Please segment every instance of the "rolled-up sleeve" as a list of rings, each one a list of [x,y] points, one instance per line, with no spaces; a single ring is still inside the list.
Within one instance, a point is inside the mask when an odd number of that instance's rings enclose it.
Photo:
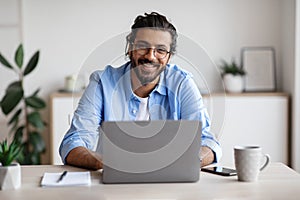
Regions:
[[[222,154],[221,146],[214,135],[210,132],[211,122],[205,106],[204,105],[202,97],[195,83],[191,77],[184,80],[179,91],[179,95],[181,111],[181,118],[191,120],[200,120],[202,123],[202,131],[201,135],[202,141],[202,146],[206,146],[210,148],[213,152],[215,156],[214,162],[219,162],[221,158]]]
[[[77,108],[74,113],[70,128],[65,135],[59,149],[59,152],[63,162],[65,163],[66,157],[70,151],[76,147],[81,146],[85,147],[89,149],[94,149],[98,141],[99,134],[98,130],[102,120],[103,105],[102,88],[100,80],[101,72],[96,70],[90,77],[90,81],[88,86],[82,96],[80,100]]]

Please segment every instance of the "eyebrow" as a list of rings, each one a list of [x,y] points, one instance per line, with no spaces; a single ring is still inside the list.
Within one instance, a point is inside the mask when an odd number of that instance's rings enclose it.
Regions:
[[[142,40],[137,40],[136,43],[150,45],[148,46],[152,45],[146,41]],[[167,45],[163,44],[158,44],[153,46],[158,47],[163,47],[167,49],[168,48]]]

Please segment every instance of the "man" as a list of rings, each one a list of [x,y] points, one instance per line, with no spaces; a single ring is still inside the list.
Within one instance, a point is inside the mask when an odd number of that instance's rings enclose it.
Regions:
[[[157,13],[153,12],[144,16],[138,16],[131,28],[131,32],[127,37],[127,47],[126,53],[131,60],[118,68],[114,68],[108,65],[103,71],[97,71],[92,74],[90,78],[90,82],[84,93],[74,114],[71,126],[64,138],[60,147],[60,154],[64,163],[80,167],[97,170],[102,168],[102,161],[100,157],[92,151],[97,143],[98,129],[102,121],[129,120],[154,120],[165,119],[178,120],[182,119],[191,120],[198,120],[202,121],[202,146],[201,152],[202,166],[210,164],[219,160],[221,155],[221,150],[219,144],[209,132],[210,122],[208,115],[202,101],[202,98],[190,74],[182,70],[175,65],[169,64],[171,56],[175,53],[177,37],[176,29],[165,17]]]

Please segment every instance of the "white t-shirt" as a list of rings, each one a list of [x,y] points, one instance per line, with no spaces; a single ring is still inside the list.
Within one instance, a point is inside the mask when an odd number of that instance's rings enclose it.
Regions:
[[[149,114],[148,103],[148,97],[145,98],[137,97],[140,101],[139,109],[136,116],[136,120],[139,121],[149,120],[150,116]]]

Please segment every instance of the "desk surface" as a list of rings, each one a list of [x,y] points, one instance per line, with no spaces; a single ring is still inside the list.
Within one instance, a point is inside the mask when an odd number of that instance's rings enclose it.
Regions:
[[[99,200],[104,199],[149,199],[215,199],[299,199],[300,191],[300,174],[294,171],[281,163],[273,163],[260,173],[259,181],[251,183],[242,182],[238,182],[236,177],[224,177],[202,172],[201,171],[200,180],[196,183],[180,183],[148,184],[114,184],[112,185],[100,183],[101,171],[92,171],[92,185],[88,186],[45,188],[40,187],[40,182],[42,177],[45,172],[61,172],[65,170],[74,171],[85,171],[85,170],[68,166],[53,166],[49,165],[33,166],[22,166],[22,184],[21,189],[0,191],[0,200],[20,199],[25,200],[50,200],[70,199],[74,200],[81,199],[91,200],[95,199]]]

